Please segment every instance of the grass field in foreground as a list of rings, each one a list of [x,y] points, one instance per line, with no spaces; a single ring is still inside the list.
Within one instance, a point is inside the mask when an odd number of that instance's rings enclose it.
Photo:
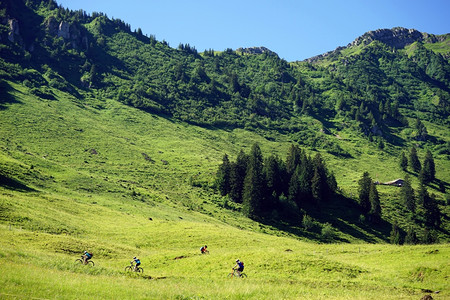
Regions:
[[[385,244],[321,244],[261,233],[251,229],[240,229],[215,218],[190,210],[175,209],[165,203],[150,203],[137,200],[120,201],[103,199],[99,194],[90,199],[73,199],[40,192],[6,191],[2,189],[0,205],[2,219],[15,212],[5,210],[7,206],[24,211],[22,225],[0,225],[0,298],[6,299],[259,299],[376,299],[380,297],[394,299],[418,299],[425,294],[422,290],[441,291],[433,295],[434,299],[448,299],[450,292],[448,285],[450,270],[450,249],[449,244],[413,246],[397,246]],[[246,279],[229,279],[225,277],[238,258],[245,262]],[[134,255],[142,260],[144,274],[127,274],[123,271]],[[73,263],[85,249],[94,252],[94,268]],[[210,255],[199,255],[199,247],[205,244],[209,245]],[[28,229],[21,226],[30,222]]]
[[[145,221],[142,217],[127,223],[117,219],[125,226],[108,236],[96,235],[92,232],[83,237],[40,233],[4,226],[0,227],[0,298],[5,299],[30,299],[34,298],[53,299],[245,299],[375,299],[379,298],[402,299],[420,299],[424,290],[441,291],[433,295],[434,299],[448,299],[450,291],[448,284],[450,269],[450,249],[449,245],[405,246],[359,244],[316,244],[240,230],[218,222],[209,222],[193,216],[191,220],[161,220]],[[246,279],[231,279],[225,278],[237,257],[245,262]],[[135,254],[141,257],[144,275],[128,274],[123,271]],[[94,252],[95,267],[78,265],[73,262],[85,248]],[[210,255],[200,255],[198,247],[207,239],[210,251]],[[116,222],[117,218],[111,218],[109,226]]]

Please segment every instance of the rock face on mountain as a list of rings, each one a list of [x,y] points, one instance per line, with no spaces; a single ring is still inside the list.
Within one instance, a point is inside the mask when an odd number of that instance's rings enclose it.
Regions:
[[[19,26],[18,21],[15,19],[9,19],[8,21],[10,30],[9,31],[8,38],[11,42],[15,42],[16,37],[20,35]]]
[[[361,44],[368,44],[375,40],[377,40],[391,47],[396,48],[402,48],[408,45],[418,41],[422,41],[426,39],[431,39],[431,42],[436,42],[441,40],[438,36],[432,35],[425,33],[420,32],[414,29],[408,29],[400,27],[397,27],[392,29],[379,29],[374,31],[370,31],[359,37],[347,46],[357,46]]]
[[[61,37],[66,41],[70,41],[72,47],[77,49],[81,49],[88,50],[88,39],[87,37],[77,25],[73,24],[72,25],[64,21],[58,22],[54,17],[50,17],[46,20],[45,24],[47,32],[51,35]]]
[[[89,45],[87,35],[84,29],[75,24],[70,24],[64,21],[59,22],[53,17],[49,17],[45,22],[45,27],[48,34],[55,36],[62,37],[65,42],[69,42],[72,48],[78,49],[87,50]],[[16,18],[6,17],[0,18],[0,24],[10,27],[4,34],[0,34],[0,41],[4,41],[8,40],[9,42],[18,44],[22,46],[27,46],[27,50],[32,51],[34,48],[32,43],[25,44],[20,28],[19,22]]]
[[[20,30],[19,23],[16,19],[12,18],[4,17],[0,19],[0,24],[7,26],[9,29],[6,35],[0,35],[0,41],[8,39],[10,42],[22,44],[22,39],[20,35]]]
[[[399,49],[404,47],[415,42],[422,41],[427,41],[433,43],[442,41],[446,39],[446,35],[439,36],[420,32],[414,29],[408,29],[400,27],[396,27],[391,29],[379,29],[374,31],[370,31],[357,38],[351,43],[350,43],[345,47],[339,47],[332,51],[327,52],[323,54],[304,60],[313,63],[314,62],[337,52],[343,49],[355,46],[363,45],[367,45],[374,41],[378,41],[383,43],[393,48]]]
[[[265,47],[252,47],[248,48],[239,48],[235,50],[238,52],[239,52],[247,54],[261,54],[266,53],[278,56],[277,53],[276,53]]]

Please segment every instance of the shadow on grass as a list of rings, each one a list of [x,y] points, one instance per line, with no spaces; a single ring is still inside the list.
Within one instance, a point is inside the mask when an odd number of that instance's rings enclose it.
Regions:
[[[13,89],[8,83],[2,80],[0,80],[0,110],[4,110],[7,108],[6,104],[7,104],[22,103],[14,98],[11,94],[11,92]]]
[[[13,190],[25,192],[30,192],[35,191],[34,189],[29,187],[26,185],[15,179],[10,178],[4,175],[0,174],[0,186],[8,189]]]
[[[305,230],[301,223],[301,216],[299,215],[297,220],[284,221],[269,219],[259,219],[255,221],[274,227],[279,230],[292,234],[296,236],[323,243],[334,242],[349,243],[350,241],[341,234],[343,234],[368,243],[377,243],[381,241],[388,242],[391,228],[391,224],[385,220],[367,221],[361,221],[360,217],[362,213],[359,207],[353,200],[337,194],[331,202],[325,203],[319,208],[315,207],[304,207],[306,214],[310,216],[319,223],[309,230]],[[331,224],[333,228],[337,231],[332,238],[325,236],[321,233],[322,226],[327,223]]]

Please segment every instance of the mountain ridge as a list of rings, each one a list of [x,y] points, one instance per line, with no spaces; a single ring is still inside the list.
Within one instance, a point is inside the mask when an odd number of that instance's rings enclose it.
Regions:
[[[318,61],[343,50],[353,47],[357,47],[361,45],[367,45],[374,41],[379,41],[395,49],[400,49],[416,42],[421,42],[425,41],[429,43],[435,43],[442,42],[449,37],[450,33],[439,35],[437,35],[421,32],[415,29],[409,29],[402,27],[395,27],[391,29],[380,29],[369,31],[358,37],[356,39],[345,46],[339,46],[334,50],[305,59],[304,61],[312,63]]]

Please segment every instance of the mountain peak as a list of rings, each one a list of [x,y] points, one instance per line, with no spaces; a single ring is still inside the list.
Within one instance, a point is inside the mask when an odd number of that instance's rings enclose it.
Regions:
[[[401,27],[396,27],[391,29],[379,29],[374,31],[370,31],[364,34],[356,39],[351,43],[347,46],[357,46],[362,44],[366,45],[376,40],[381,42],[391,47],[396,48],[402,48],[408,45],[418,41],[422,41],[430,36],[426,33],[422,33],[414,29],[409,29]]]
[[[235,50],[238,52],[239,52],[247,54],[261,54],[265,53],[272,54],[278,56],[277,53],[276,53],[265,47],[250,47],[248,48],[239,48]]]
[[[400,49],[415,42],[425,41],[431,43],[441,42],[446,39],[447,35],[435,35],[421,32],[415,29],[409,29],[401,27],[395,27],[391,29],[379,29],[365,33],[346,46],[342,47],[338,47],[332,51],[306,59],[307,62],[315,62],[339,51],[346,48],[363,45],[367,45],[374,41],[378,41],[385,44],[390,47]]]

